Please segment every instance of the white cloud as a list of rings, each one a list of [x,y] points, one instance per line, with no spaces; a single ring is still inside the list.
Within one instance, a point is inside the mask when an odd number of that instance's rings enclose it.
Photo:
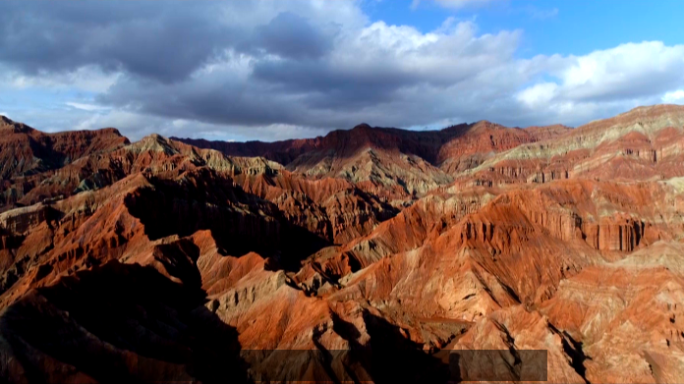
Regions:
[[[531,108],[537,108],[542,107],[549,102],[555,97],[558,88],[557,84],[548,82],[546,83],[540,83],[525,89],[517,94],[516,99]]]
[[[70,107],[86,111],[102,111],[112,109],[109,107],[96,105],[92,104],[73,102],[66,102],[65,104]]]
[[[669,92],[665,94],[662,98],[662,102],[664,103],[673,104],[684,104],[684,90],[676,90],[678,91]]]
[[[621,112],[636,106],[664,102],[675,102],[684,92],[678,91],[684,84],[684,45],[667,46],[657,42],[628,43],[610,49],[595,51],[583,56],[539,56],[524,65],[531,67],[536,67],[534,71],[542,75],[554,78],[554,82],[546,81],[530,85],[516,93],[516,100],[533,114],[548,121],[554,118],[560,122],[574,114],[580,118],[574,118],[578,123],[600,117],[605,117],[614,112]]]
[[[661,93],[667,91],[675,84],[679,85],[684,79],[684,45],[680,45],[668,47],[661,42],[656,42],[631,43],[620,45],[615,48],[593,52],[585,56],[575,57],[569,57],[570,65],[559,74],[570,97],[581,98],[604,98],[619,97],[627,95],[642,95],[646,93]]]
[[[76,69],[72,71],[56,73],[39,72],[34,74],[24,74],[17,71],[6,68],[1,68],[3,73],[0,77],[0,83],[4,83],[5,86],[17,89],[39,88],[50,89],[77,89],[82,91],[98,93],[107,91],[109,87],[116,83],[123,74],[119,72],[106,73],[101,69],[93,65],[88,65]]]

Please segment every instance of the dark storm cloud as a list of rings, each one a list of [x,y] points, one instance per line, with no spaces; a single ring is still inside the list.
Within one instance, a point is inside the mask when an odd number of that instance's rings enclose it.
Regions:
[[[422,86],[443,89],[454,86],[487,67],[505,61],[513,52],[517,36],[507,33],[478,39],[467,25],[446,35],[427,37],[414,29],[377,24],[369,26],[352,1],[320,2],[233,2],[100,2],[0,3],[0,62],[26,74],[37,76],[73,71],[85,66],[96,66],[107,72],[119,72],[123,74],[109,90],[95,97],[99,103],[141,114],[222,124],[253,126],[284,124],[326,128],[348,127],[364,120],[393,125],[428,123],[454,113],[432,101],[428,110],[410,98],[430,97],[430,90],[417,91]],[[466,87],[452,92],[469,92]],[[410,117],[404,112],[415,109]]]
[[[289,12],[280,13],[265,25],[254,28],[235,26],[228,22],[231,13],[250,10],[248,6],[231,3],[229,8],[221,2],[95,2],[91,1],[77,2],[0,2],[0,61],[10,64],[28,74],[47,72],[72,71],[86,65],[95,65],[107,71],[123,71],[132,75],[168,83],[185,79],[193,72],[207,63],[220,59],[226,49],[235,49],[250,53],[272,54],[295,59],[320,57],[330,50],[337,30],[332,26],[324,30],[315,27],[305,18]]]
[[[329,25],[328,30],[321,30],[311,25],[307,19],[290,12],[281,12],[266,25],[256,28],[254,39],[244,42],[256,48],[261,48],[267,52],[289,59],[314,59],[322,57],[333,48],[333,40],[339,29]]]
[[[86,65],[96,65],[107,71],[122,70],[134,75],[166,82],[170,82],[185,78],[198,67],[215,57],[220,49],[234,42],[236,33],[230,27],[216,22],[217,3],[176,2],[172,3],[148,2],[60,2],[3,2],[0,6],[0,61],[11,64],[27,73],[71,71]]]
[[[388,67],[381,69],[365,68],[360,71],[336,68],[328,61],[288,61],[265,61],[254,64],[252,76],[254,80],[273,85],[281,92],[298,95],[305,95],[301,101],[311,108],[338,108],[342,109],[357,108],[366,105],[390,101],[397,89],[423,81],[410,73],[403,73],[399,70],[393,70]]]
[[[211,76],[211,83],[184,82],[173,84],[143,84],[133,81],[126,81],[116,84],[109,92],[98,97],[98,101],[104,104],[125,107],[144,113],[181,119],[194,120],[217,124],[231,124],[249,126],[258,126],[274,124],[287,124],[325,127],[332,123],[333,115],[324,120],[311,119],[304,97],[276,91],[272,85],[253,81],[247,86],[231,78],[229,73]],[[170,95],[165,98],[160,95]]]

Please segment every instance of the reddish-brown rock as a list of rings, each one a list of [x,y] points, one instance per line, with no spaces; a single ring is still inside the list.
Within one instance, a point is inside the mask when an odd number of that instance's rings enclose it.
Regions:
[[[3,118],[0,151],[2,178],[0,204],[0,378],[9,382],[184,381],[308,380],[313,381],[438,382],[493,373],[502,381],[516,382],[542,370],[549,382],[678,382],[684,380],[684,266],[684,107],[654,105],[573,129],[561,126],[509,128],[486,122],[422,132],[372,128],[365,125],[319,138],[275,143],[225,143],[168,139],[155,134],[131,144],[114,129],[46,134]],[[545,366],[524,363],[529,349],[546,351]],[[501,364],[492,369],[491,355],[467,355],[472,350],[495,350]],[[460,352],[458,373],[449,359]]]

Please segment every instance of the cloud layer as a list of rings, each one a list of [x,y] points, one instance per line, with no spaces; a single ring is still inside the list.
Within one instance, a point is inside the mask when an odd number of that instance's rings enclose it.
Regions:
[[[129,2],[113,4],[105,2],[61,2],[35,3],[3,2],[0,6],[0,92],[0,109],[8,110],[1,102],[12,92],[29,98],[33,92],[62,92],[55,98],[65,98],[61,109],[34,114],[49,120],[50,114],[62,122],[53,126],[63,129],[117,126],[134,139],[154,130],[167,135],[238,139],[275,139],[316,135],[332,129],[348,128],[362,121],[381,126],[432,127],[458,122],[486,119],[517,126],[554,123],[577,124],[619,112],[641,104],[684,101],[684,46],[667,46],[659,42],[628,43],[582,56],[544,55],[522,60],[517,53],[525,31],[515,30],[482,35],[475,23],[446,19],[441,27],[426,34],[411,26],[371,22],[361,9],[359,1],[282,1],[241,2]],[[439,0],[442,5],[457,8],[487,1]]]

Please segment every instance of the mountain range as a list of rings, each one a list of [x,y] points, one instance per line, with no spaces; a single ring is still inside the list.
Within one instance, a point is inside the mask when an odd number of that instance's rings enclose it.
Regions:
[[[487,121],[458,125],[435,131],[416,131],[360,125],[312,139],[240,143],[164,137],[154,134],[133,143],[115,129],[46,133],[0,116],[0,377],[7,382],[145,382],[149,381],[220,382],[306,380],[340,382],[449,381],[449,351],[503,351],[508,362],[495,371],[502,382],[525,380],[519,364],[525,351],[546,351],[545,378],[550,382],[684,382],[684,105],[647,106],[572,129],[561,125],[512,129]],[[456,382],[492,370],[484,358],[459,373]]]

